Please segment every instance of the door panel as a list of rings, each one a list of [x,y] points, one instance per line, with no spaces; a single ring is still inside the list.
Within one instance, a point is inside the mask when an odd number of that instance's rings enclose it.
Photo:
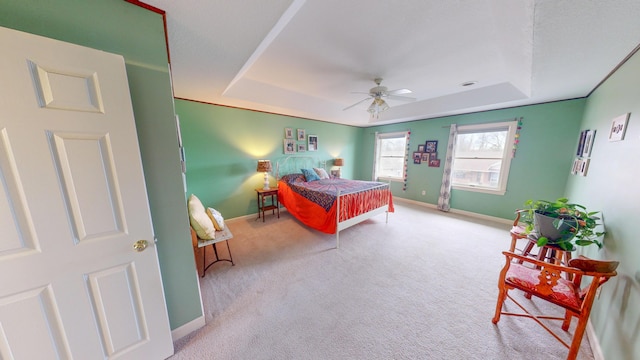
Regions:
[[[54,133],[50,137],[56,160],[56,169],[58,177],[62,179],[65,198],[77,241],[81,241],[99,237],[122,234],[125,228],[124,213],[120,196],[118,180],[113,166],[114,162],[109,134]]]
[[[2,359],[92,359],[96,358],[141,359],[157,359],[169,357],[173,351],[136,133],[123,57],[8,29],[0,28],[0,47],[4,50],[0,62],[0,221],[3,230],[0,240],[0,320],[0,353]],[[147,240],[149,246],[143,251],[134,251],[133,244],[139,240]]]
[[[138,346],[147,341],[149,336],[142,310],[143,302],[136,284],[138,277],[133,264],[125,264],[109,269],[99,271],[88,276],[89,288],[93,303],[93,311],[96,316],[100,330],[102,342],[109,356],[115,356],[126,351],[130,347]],[[125,293],[129,296],[120,296]]]
[[[38,98],[39,106],[54,109],[71,110],[103,113],[104,111],[96,73],[77,69],[75,71],[51,68],[49,69],[38,64],[28,60]]]
[[[17,165],[11,151],[11,146],[8,138],[7,133],[4,129],[0,129],[0,229],[2,229],[2,237],[0,237],[0,258],[18,253],[23,253],[35,250],[36,246],[35,236],[33,226],[33,221],[27,208],[23,189],[17,171]]]
[[[57,310],[50,286],[26,291],[4,298],[0,302],[0,351],[0,359],[66,359],[71,357],[68,345]],[[20,341],[20,339],[33,339],[42,339],[36,346],[30,341]],[[24,326],[25,322],[29,323],[29,327]]]

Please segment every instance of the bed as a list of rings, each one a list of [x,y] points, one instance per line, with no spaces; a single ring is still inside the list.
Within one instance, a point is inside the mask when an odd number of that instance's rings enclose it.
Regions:
[[[385,213],[388,222],[388,213],[394,211],[391,191],[388,183],[331,178],[308,181],[301,169],[325,168],[324,162],[317,161],[310,157],[291,156],[277,161],[276,170],[276,176],[278,180],[278,200],[290,213],[305,225],[322,232],[336,235],[336,248],[339,248],[339,232],[379,214]]]

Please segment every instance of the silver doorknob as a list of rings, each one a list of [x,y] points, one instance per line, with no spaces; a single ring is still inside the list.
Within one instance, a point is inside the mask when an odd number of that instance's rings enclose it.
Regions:
[[[137,240],[133,245],[133,249],[138,252],[142,252],[143,251],[147,248],[148,244],[149,243],[145,240]]]

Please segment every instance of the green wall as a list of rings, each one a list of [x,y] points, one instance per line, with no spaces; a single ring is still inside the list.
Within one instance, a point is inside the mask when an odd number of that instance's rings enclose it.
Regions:
[[[402,183],[393,184],[394,196],[435,205],[438,201],[438,197],[441,185],[450,125],[454,123],[460,125],[507,121],[522,117],[523,123],[516,155],[512,160],[506,194],[504,196],[458,190],[452,190],[451,208],[512,220],[514,210],[521,207],[524,201],[531,198],[554,199],[564,195],[568,172],[571,167],[579,134],[579,125],[582,117],[585,99],[573,100],[460,115],[375,127],[363,129],[363,144],[359,155],[361,159],[360,175],[364,178],[370,180],[375,139],[375,132],[411,131],[410,144],[410,152],[417,151],[417,146],[428,140],[438,140],[438,158],[442,159],[440,168],[430,167],[425,164],[414,164],[409,160],[407,172],[407,190],[402,192]],[[422,195],[423,189],[427,194]]]
[[[255,172],[257,159],[270,159],[274,163],[285,156],[282,151],[285,128],[302,129],[319,136],[319,151],[303,153],[321,160],[326,160],[329,169],[331,159],[339,156],[346,160],[342,171],[343,177],[370,180],[373,163],[375,132],[411,130],[410,146],[412,151],[427,140],[438,140],[439,157],[444,159],[450,123],[468,124],[501,121],[523,117],[523,123],[517,153],[512,162],[507,192],[504,196],[454,190],[452,197],[452,208],[508,219],[512,219],[514,209],[521,207],[525,200],[531,198],[556,198],[564,195],[568,172],[572,163],[586,99],[580,99],[454,116],[367,128],[360,128],[177,99],[176,110],[179,116],[186,156],[188,193],[194,193],[207,205],[217,207],[229,218],[253,214],[257,211],[255,188],[262,185],[262,174]],[[444,169],[409,163],[408,169],[407,191],[402,191],[402,182],[392,183],[394,196],[436,205]],[[270,178],[271,184],[275,186],[275,169]],[[427,195],[420,195],[423,189]]]
[[[584,254],[590,257],[620,260],[618,275],[603,287],[600,295],[594,306],[591,319],[606,359],[640,359],[640,248],[635,223],[640,217],[640,188],[637,183],[640,173],[638,158],[640,150],[640,69],[640,54],[636,53],[590,96],[587,102],[581,129],[597,130],[593,147],[587,177],[569,176],[567,195],[591,209],[602,210],[607,233],[604,239],[605,248],[599,251],[592,247],[581,249]],[[608,140],[612,119],[626,113],[631,113],[624,141],[612,142]]]
[[[293,128],[294,136],[297,129],[305,129],[306,134],[318,135],[318,151],[301,153],[295,155],[311,156],[319,161],[327,161],[327,170],[331,167],[333,158],[344,157],[345,165],[342,169],[342,177],[353,178],[361,130],[355,127],[333,124],[319,121],[290,117],[176,99],[176,111],[180,118],[181,133],[184,145],[187,171],[186,175],[188,193],[197,195],[205,205],[215,207],[227,218],[232,218],[257,213],[257,203],[255,188],[261,188],[263,183],[263,173],[256,173],[257,159],[270,159],[274,168],[270,176],[270,186],[276,186],[275,167],[277,161],[284,159],[283,146],[285,128]]]
[[[171,328],[175,329],[203,315],[189,232],[187,211],[180,167],[170,79],[168,71],[163,22],[160,15],[119,0],[90,0],[86,1],[68,0],[43,1],[29,0],[3,0],[0,4],[0,26],[11,28],[85,46],[123,55],[125,59],[148,194],[155,234],[158,240],[157,246]]]

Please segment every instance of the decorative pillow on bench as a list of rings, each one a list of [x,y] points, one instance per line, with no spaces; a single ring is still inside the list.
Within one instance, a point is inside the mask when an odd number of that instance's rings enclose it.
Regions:
[[[220,212],[213,208],[209,207],[206,211],[207,214],[211,220],[214,226],[216,231],[221,231],[225,229],[224,219]]]
[[[203,205],[199,199],[195,195],[191,194],[188,200],[188,207],[189,213],[190,223],[200,239],[208,240],[215,239],[215,230],[216,230],[212,221],[207,214]]]

